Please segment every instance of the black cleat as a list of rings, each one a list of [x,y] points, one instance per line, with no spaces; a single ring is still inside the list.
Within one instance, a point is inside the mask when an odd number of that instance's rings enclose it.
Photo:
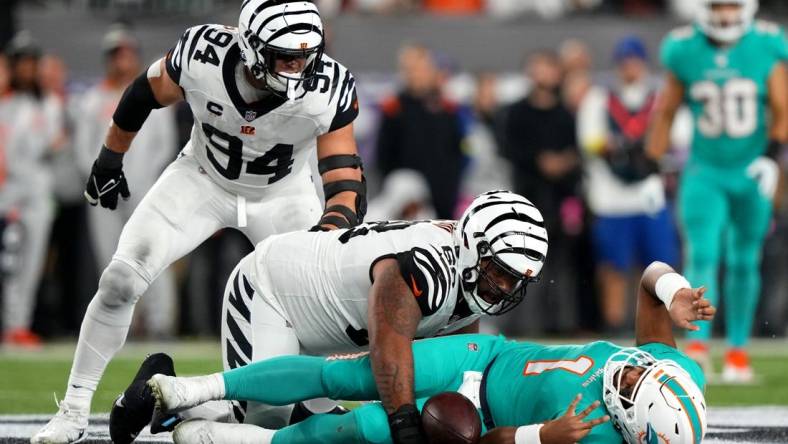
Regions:
[[[293,425],[303,421],[311,416],[315,414],[306,407],[301,401],[295,404],[289,420],[289,425]],[[340,405],[336,405],[331,411],[326,412],[326,414],[342,415],[350,411]]]
[[[153,434],[157,434],[163,432],[173,432],[176,425],[177,425],[184,420],[180,415],[176,414],[163,413],[158,407],[155,406],[150,424],[150,432]]]
[[[155,374],[162,374],[175,377],[174,365],[171,357],[163,353],[157,353],[147,357],[143,362],[133,380],[126,390],[114,402],[110,413],[109,428],[111,440],[117,444],[129,444],[134,441],[142,429],[151,422],[155,404],[155,400],[150,389],[145,383]]]

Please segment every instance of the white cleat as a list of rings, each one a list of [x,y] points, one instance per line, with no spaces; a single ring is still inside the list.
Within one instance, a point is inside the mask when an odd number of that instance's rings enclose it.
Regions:
[[[162,412],[169,413],[175,413],[200,404],[201,401],[190,403],[189,389],[186,384],[180,382],[181,378],[168,376],[160,374],[156,374],[146,383],[151,389],[155,399],[156,405]]]
[[[269,442],[272,437],[274,432],[251,424],[239,424],[223,423],[199,419],[193,419],[182,422],[176,426],[173,435],[174,444],[258,444]]]
[[[59,409],[55,416],[41,429],[31,438],[31,444],[71,444],[83,441],[87,438],[88,413],[88,409],[79,409],[68,404],[64,400],[58,404]]]
[[[212,400],[222,399],[223,393],[223,382],[221,382],[221,375],[217,374],[197,377],[175,377],[156,374],[146,383],[151,389],[156,401],[156,404],[163,413],[176,413]],[[222,388],[219,388],[220,383]]]

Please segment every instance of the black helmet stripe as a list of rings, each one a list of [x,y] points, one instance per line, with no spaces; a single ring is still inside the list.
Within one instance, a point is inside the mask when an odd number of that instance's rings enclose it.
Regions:
[[[483,231],[486,232],[497,224],[506,220],[517,220],[530,223],[539,227],[544,227],[544,223],[542,221],[538,221],[525,214],[516,212],[502,214],[496,217],[485,227]]]
[[[257,29],[256,34],[260,34],[265,26],[265,25],[278,18],[288,16],[294,15],[309,14],[314,14],[321,18],[318,12],[314,10],[303,10],[301,11],[296,11],[284,12],[270,16],[263,21]]]
[[[465,218],[462,222],[461,227],[461,231],[464,231],[467,224],[471,216],[472,216],[481,210],[485,208],[502,204],[521,204],[536,208],[535,206],[529,202],[524,200],[509,200],[505,201],[501,200],[499,201],[491,201],[483,203],[474,208],[469,211]]]
[[[272,0],[270,1],[265,1],[258,6],[257,7],[251,16],[248,23],[249,23],[250,29],[254,22],[255,18],[264,10],[270,7],[279,6],[288,3],[299,3],[305,0]],[[246,1],[241,8],[242,12],[247,5]]]
[[[519,247],[509,247],[511,248],[506,248],[499,251],[496,251],[496,255],[499,255],[507,253],[512,253],[521,255],[525,255],[535,260],[540,261],[544,259],[546,255],[538,251],[532,249]]]
[[[548,241],[547,239],[537,235],[528,232],[518,231],[506,231],[494,237],[488,244],[492,247],[499,240],[504,237],[512,235],[521,235],[535,239],[547,243]]]
[[[271,36],[267,41],[272,42],[277,38],[290,33],[294,33],[296,31],[313,31],[317,33],[322,36],[322,31],[321,33],[320,28],[312,24],[301,23],[297,23],[280,29]]]

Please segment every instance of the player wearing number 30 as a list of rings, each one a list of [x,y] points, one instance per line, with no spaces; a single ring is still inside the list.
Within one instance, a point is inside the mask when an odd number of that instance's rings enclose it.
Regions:
[[[104,144],[92,169],[85,195],[91,204],[115,209],[119,195],[127,199],[130,190],[122,171],[123,154],[151,111],[186,99],[196,120],[188,143],[143,199],[122,231],[113,260],[103,272],[97,293],[86,311],[64,401],[54,419],[33,437],[33,443],[68,443],[84,438],[92,396],[109,360],[121,348],[126,338],[135,302],[160,272],[223,227],[239,228],[255,244],[272,234],[313,227],[321,230],[358,225],[365,212],[365,189],[352,126],[358,111],[353,75],[343,66],[323,53],[325,43],[320,14],[312,2],[289,0],[245,0],[242,4],[238,28],[209,24],[188,28],[165,57],[154,63],[127,88],[116,110]],[[306,164],[316,149],[327,202],[323,212]]]
[[[696,24],[671,32],[664,41],[661,52],[662,61],[668,72],[666,84],[657,109],[647,149],[652,157],[658,158],[667,150],[669,129],[676,109],[687,102],[694,117],[694,138],[690,155],[681,180],[678,200],[680,220],[686,242],[685,259],[687,279],[707,283],[709,299],[715,304],[718,296],[717,276],[721,255],[725,254],[726,274],[722,293],[725,297],[728,350],[723,378],[733,382],[751,380],[752,372],[744,348],[748,341],[760,291],[759,265],[762,245],[770,221],[771,203],[779,180],[779,168],[775,160],[788,137],[788,77],[785,63],[788,59],[788,43],[782,29],[776,24],[753,20],[757,7],[757,0],[699,0]],[[704,321],[699,332],[691,332],[687,352],[708,368],[708,351],[706,343],[711,333],[710,324]]]

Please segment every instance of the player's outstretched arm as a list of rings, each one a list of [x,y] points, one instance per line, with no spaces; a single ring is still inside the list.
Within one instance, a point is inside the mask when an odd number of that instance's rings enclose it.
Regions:
[[[689,282],[682,276],[674,271],[672,267],[662,262],[654,262],[647,267],[642,276],[638,291],[638,298],[636,320],[636,345],[656,342],[665,344],[672,347],[676,346],[673,330],[673,325],[690,330],[696,330],[700,328],[692,323],[699,320],[712,320],[716,311],[708,299],[703,298],[706,288],[692,288]]]
[[[579,413],[576,412],[577,407],[583,396],[578,394],[570,404],[563,416],[545,423],[516,427],[496,427],[482,437],[480,444],[526,444],[536,442],[543,444],[572,444],[580,441],[588,435],[595,426],[606,422],[610,419],[607,415],[586,421],[585,419],[600,405],[600,401],[595,401]]]
[[[366,209],[366,187],[361,159],[358,155],[353,129],[354,124],[350,123],[342,127],[317,137],[318,166],[324,186],[324,192],[326,200],[325,211],[315,229],[327,230],[354,226],[362,222]]]
[[[90,204],[95,206],[100,202],[101,206],[114,210],[117,205],[118,195],[127,200],[130,194],[122,168],[123,155],[129,148],[131,143],[152,110],[173,104],[183,99],[183,91],[170,77],[165,68],[165,58],[153,63],[153,64],[127,87],[116,109],[104,143],[92,168],[84,195]]]
[[[399,266],[395,259],[385,259],[378,262],[372,270],[374,282],[370,291],[368,314],[371,367],[378,390],[379,397],[389,417],[393,443],[425,443],[421,433],[420,415],[415,405],[413,356],[411,346],[422,314],[413,294],[400,273]]]
[[[676,76],[669,72],[666,77],[665,85],[661,91],[654,110],[649,132],[646,142],[646,152],[649,157],[654,160],[658,160],[667,152],[670,147],[670,134],[673,121],[677,111],[683,102],[684,94],[684,86]]]

